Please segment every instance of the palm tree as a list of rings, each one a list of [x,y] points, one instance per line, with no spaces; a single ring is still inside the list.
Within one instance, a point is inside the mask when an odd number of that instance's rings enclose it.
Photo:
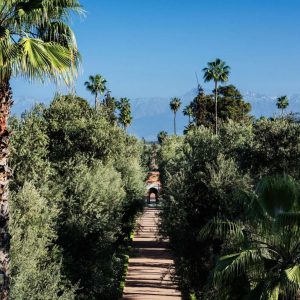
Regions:
[[[165,139],[167,138],[168,134],[166,131],[162,131],[158,133],[157,137],[159,144],[162,144]]]
[[[91,92],[91,94],[95,95],[95,110],[97,107],[99,102],[98,95],[103,95],[104,93],[107,89],[106,85],[107,81],[100,75],[98,74],[94,76],[89,76],[89,81],[86,81],[85,84],[87,90]]]
[[[208,235],[230,239],[231,243],[230,249],[235,245],[236,251],[223,256],[219,259],[213,274],[213,284],[223,295],[229,291],[229,286],[238,281],[248,283],[248,291],[244,295],[246,299],[264,299],[268,300],[291,299],[299,299],[300,293],[300,242],[299,238],[300,226],[299,187],[293,179],[287,176],[275,176],[264,178],[257,187],[257,195],[254,195],[247,220],[243,222],[231,222],[217,217],[202,229],[200,235],[203,239]],[[229,294],[225,296],[231,298]]]
[[[189,122],[190,125],[191,121],[191,117],[193,117],[193,109],[191,105],[188,105],[184,108],[183,113],[185,116],[188,116]]]
[[[218,57],[215,61],[211,62],[209,62],[207,67],[203,69],[205,82],[214,81],[215,87],[214,91],[215,97],[215,133],[218,134],[218,83],[220,82],[222,83],[228,81],[228,77],[230,72],[230,67],[226,65],[226,63],[220,59]]]
[[[287,96],[282,96],[278,98],[277,97],[277,102],[276,104],[279,110],[280,108],[282,111],[282,115],[283,117],[284,111],[288,106],[289,104],[289,100]]]
[[[108,90],[103,100],[104,108],[105,113],[106,111],[107,118],[111,124],[115,124],[116,120],[117,122],[117,116],[116,118],[115,112],[117,108],[117,100],[113,97],[111,95],[109,90]]]
[[[47,78],[56,82],[63,80],[68,84],[72,82],[78,66],[80,59],[74,34],[66,22],[71,14],[83,12],[79,0],[51,0],[33,1],[15,0],[13,1],[0,1],[0,116],[0,175],[1,179],[0,186],[0,230],[1,234],[0,251],[0,275],[1,279],[0,294],[0,299],[7,299],[9,288],[9,246],[10,242],[8,230],[9,211],[8,198],[8,183],[11,176],[11,171],[8,167],[9,143],[10,134],[7,128],[7,122],[13,102],[10,82],[12,77],[19,76],[31,80],[35,79],[43,82]]]
[[[125,98],[121,98],[119,102],[117,104],[117,108],[118,108],[120,112],[119,117],[119,122],[123,127],[126,130],[132,122],[131,108],[130,101],[129,99]]]
[[[174,133],[176,136],[176,116],[177,112],[179,109],[181,105],[181,101],[180,99],[175,97],[175,98],[172,99],[170,103],[170,107],[174,114]]]

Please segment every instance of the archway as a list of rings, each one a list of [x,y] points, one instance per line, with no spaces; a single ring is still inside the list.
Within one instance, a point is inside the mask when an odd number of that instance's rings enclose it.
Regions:
[[[151,187],[148,191],[147,202],[150,203],[151,201],[151,196],[153,193],[155,197],[155,201],[158,202],[159,200],[159,192],[157,188],[153,187]]]

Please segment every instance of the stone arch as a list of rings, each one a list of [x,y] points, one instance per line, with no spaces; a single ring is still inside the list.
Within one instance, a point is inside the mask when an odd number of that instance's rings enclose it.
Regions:
[[[147,202],[150,203],[152,193],[153,194],[155,195],[155,199],[157,203],[159,200],[159,192],[157,188],[155,187],[151,187],[148,189]]]

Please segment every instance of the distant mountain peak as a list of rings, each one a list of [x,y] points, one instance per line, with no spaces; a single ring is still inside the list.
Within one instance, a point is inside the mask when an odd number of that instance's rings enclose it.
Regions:
[[[154,140],[159,132],[164,130],[172,134],[173,130],[173,114],[170,110],[169,103],[172,96],[168,97],[143,97],[132,100],[133,123],[129,131],[136,136],[143,137],[147,140]],[[279,112],[276,106],[276,100],[278,96],[272,96],[247,90],[248,91],[241,91],[245,101],[249,102],[252,106],[251,114],[257,117],[264,116],[270,117]],[[182,103],[181,110],[177,115],[177,128],[182,131],[187,124],[188,120],[187,117],[182,114],[182,110],[195,98],[198,93],[198,88],[194,88],[180,96]],[[14,114],[20,115],[23,111],[28,110],[34,106],[34,104],[39,103],[37,99],[30,97],[16,97],[12,110]],[[300,94],[294,94],[289,96],[290,104],[286,112],[300,112]],[[212,91],[206,89],[204,93],[208,94],[212,93]],[[47,99],[43,102],[47,104],[51,101]]]

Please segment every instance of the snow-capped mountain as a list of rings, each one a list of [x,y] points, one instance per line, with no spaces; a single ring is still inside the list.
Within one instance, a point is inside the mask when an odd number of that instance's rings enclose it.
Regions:
[[[134,99],[131,101],[133,117],[133,123],[129,130],[130,133],[139,137],[143,137],[147,140],[156,140],[158,132],[164,130],[170,133],[173,133],[173,114],[170,110],[169,103],[171,98],[179,95],[171,95],[168,98],[156,97]],[[278,95],[274,96],[257,93],[250,91],[242,91],[244,99],[252,105],[252,109],[251,114],[257,117],[265,116],[269,117],[279,112],[276,106],[276,100]],[[181,109],[177,114],[177,124],[178,132],[182,132],[188,121],[187,117],[183,116],[182,111],[194,98],[197,94],[197,89],[193,89],[181,96],[182,104]],[[38,99],[30,98],[20,97],[13,100],[15,101],[12,112],[18,115],[34,106],[34,104],[39,103]],[[296,94],[292,95],[288,95],[290,104],[286,112],[300,112],[300,94]],[[50,98],[43,101],[46,105],[50,103]],[[211,91],[204,91],[208,94]]]
[[[162,130],[172,133],[173,131],[173,115],[169,107],[170,98],[150,98],[136,99],[132,101],[134,121],[131,127],[130,132],[140,137],[143,137],[147,140],[156,140],[157,133]],[[256,117],[266,116],[269,117],[279,113],[276,104],[276,100],[279,96],[273,96],[247,91],[242,91],[243,96],[245,101],[249,102],[252,106],[251,114]],[[188,105],[194,98],[197,94],[197,89],[193,89],[180,97],[182,101],[181,111],[178,112],[177,117],[177,124],[178,132],[182,131],[187,124],[187,117],[183,116],[182,111],[186,105]],[[286,112],[300,112],[300,94],[296,94],[292,95],[288,95],[290,103]],[[209,91],[205,91],[208,95]]]

